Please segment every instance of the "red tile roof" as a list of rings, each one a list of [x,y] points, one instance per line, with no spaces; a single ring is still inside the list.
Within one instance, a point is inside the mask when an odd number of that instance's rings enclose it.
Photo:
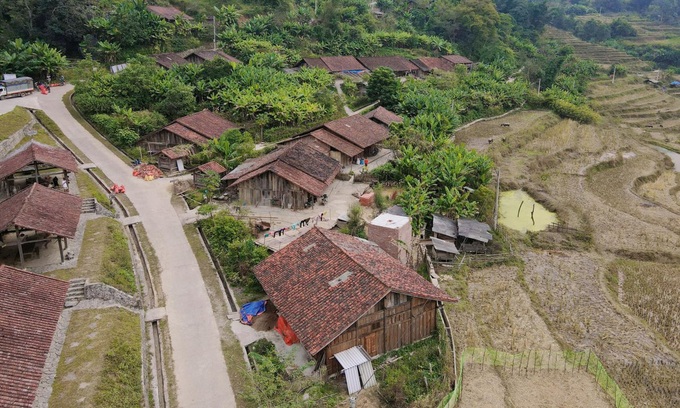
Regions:
[[[330,70],[326,64],[319,58],[303,58],[303,62],[297,65],[299,66],[304,63],[310,67],[318,68],[330,71]]]
[[[454,64],[449,61],[442,58],[432,57],[422,57],[411,61],[415,64],[422,70],[426,72],[431,72],[433,69],[437,69],[445,71],[450,71],[454,69]]]
[[[333,181],[341,168],[339,163],[303,142],[297,143],[281,148],[262,157],[245,162],[226,175],[222,180],[231,180],[238,177],[230,186],[235,186],[243,182],[266,172],[270,171],[316,196],[320,196]]]
[[[443,55],[442,58],[454,64],[472,64],[473,62],[467,58],[463,56],[459,55]]]
[[[209,139],[198,133],[186,127],[179,123],[172,123],[164,128],[163,129],[175,134],[188,142],[193,143],[199,145],[203,145],[208,143]]]
[[[362,148],[366,148],[389,138],[389,130],[383,126],[379,125],[363,115],[353,115],[325,123],[323,127],[341,136],[345,139]]]
[[[399,123],[403,122],[403,119],[398,115],[382,107],[377,108],[365,114],[364,116],[378,123],[388,126],[394,122]]]
[[[220,50],[200,50],[191,53],[184,58],[188,59],[192,54],[204,60],[212,60],[218,57],[226,60],[232,62],[238,63],[242,63],[241,61],[232,56],[231,56]]]
[[[358,58],[360,63],[370,70],[374,70],[380,67],[387,67],[396,72],[413,71],[417,71],[418,67],[407,59],[400,56],[389,56],[385,57],[362,57]]]
[[[32,141],[7,157],[0,162],[0,179],[4,179],[25,167],[36,162],[47,164],[56,167],[64,169],[71,172],[76,172],[78,169],[78,165],[74,156],[67,150],[60,148],[48,146],[34,141]]]
[[[150,56],[155,59],[156,63],[168,69],[172,68],[173,65],[182,65],[190,63],[180,55],[176,53],[163,53],[159,54],[154,54]]]
[[[193,20],[193,18],[187,15],[180,10],[174,7],[165,7],[161,6],[147,5],[146,7],[148,11],[166,20],[170,21],[174,21],[180,16],[186,20]]]
[[[218,138],[226,131],[232,129],[237,129],[240,127],[232,122],[231,122],[208,110],[204,110],[178,119],[174,122],[178,123],[208,139],[214,139]]]
[[[70,238],[75,238],[81,212],[82,198],[40,185],[36,183],[5,200],[0,203],[0,232],[8,228],[12,223],[21,227]]]
[[[209,171],[213,171],[219,174],[226,173],[227,169],[218,163],[214,161],[210,161],[210,162],[198,166],[198,170],[204,173],[206,173]]]
[[[0,407],[32,407],[48,353],[65,301],[69,283],[5,265],[0,266]]]
[[[169,159],[174,160],[179,159],[190,156],[193,152],[192,145],[177,145],[161,150],[161,154],[166,155]]]
[[[395,292],[421,298],[442,301],[456,301],[451,297],[428,282],[414,271],[390,256],[373,243],[351,236],[315,227],[258,265],[253,271],[279,312],[289,323],[305,348],[313,355],[317,353],[343,332],[390,292]],[[342,276],[348,276],[345,280],[334,285],[330,283]]]
[[[360,147],[327,130],[322,128],[309,133],[312,137],[343,153],[348,156],[353,157],[363,152],[363,148]]]

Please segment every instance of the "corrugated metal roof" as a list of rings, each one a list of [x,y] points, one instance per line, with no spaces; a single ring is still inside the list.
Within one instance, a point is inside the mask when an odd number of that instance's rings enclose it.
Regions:
[[[490,232],[490,227],[488,224],[484,223],[471,219],[464,218],[460,218],[458,221],[458,235],[478,241],[485,243],[492,240],[492,236]]]
[[[347,369],[353,367],[359,366],[367,361],[370,361],[370,357],[358,345],[347,350],[339,352],[334,355],[343,368]]]
[[[456,221],[446,217],[440,215],[434,214],[433,217],[433,226],[432,231],[435,233],[444,235],[449,237],[456,238],[458,234],[458,229],[456,223]]]
[[[431,238],[435,250],[455,254],[460,254],[456,247],[454,242],[442,240],[435,237]]]

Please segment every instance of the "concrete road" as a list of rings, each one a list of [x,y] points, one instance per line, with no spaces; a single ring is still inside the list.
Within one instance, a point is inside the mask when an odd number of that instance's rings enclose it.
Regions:
[[[131,167],[123,162],[83,128],[69,113],[62,102],[62,96],[73,87],[68,85],[64,87],[54,87],[49,95],[38,94],[22,98],[16,98],[0,101],[0,114],[12,110],[16,105],[42,109],[52,118],[75,145],[115,183],[125,185],[128,196],[138,211],[160,263],[162,288],[166,297],[166,307],[177,388],[178,405],[183,408],[236,407],[235,400],[221,349],[220,336],[209,298],[194,255],[185,236],[180,220],[170,202],[171,185],[167,179],[160,179],[149,182],[133,177]]]

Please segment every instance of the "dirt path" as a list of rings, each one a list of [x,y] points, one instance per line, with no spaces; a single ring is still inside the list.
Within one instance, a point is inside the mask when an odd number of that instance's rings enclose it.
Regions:
[[[62,102],[62,96],[73,87],[52,88],[51,94],[12,99],[0,103],[0,113],[11,105],[22,105],[24,101],[45,111],[80,150],[84,153],[114,182],[125,185],[128,196],[138,210],[152,245],[160,262],[162,287],[166,297],[166,310],[172,346],[174,371],[177,387],[178,407],[235,407],[235,401],[220,344],[220,337],[206,289],[195,258],[187,241],[180,221],[170,201],[172,187],[167,179],[146,182],[131,175],[131,168],[86,131],[68,112]]]

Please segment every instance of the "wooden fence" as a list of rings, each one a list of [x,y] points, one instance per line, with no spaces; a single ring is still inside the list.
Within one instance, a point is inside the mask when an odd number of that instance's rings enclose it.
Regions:
[[[477,368],[491,367],[497,370],[501,370],[507,375],[527,375],[539,372],[555,372],[565,374],[584,372],[593,375],[596,382],[613,400],[616,408],[633,408],[616,382],[611,378],[595,353],[589,350],[580,352],[555,350],[531,350],[520,353],[508,353],[489,348],[466,348],[461,355],[458,376],[454,390],[443,399],[438,408],[451,408],[455,407],[463,392],[463,378],[464,372]]]

